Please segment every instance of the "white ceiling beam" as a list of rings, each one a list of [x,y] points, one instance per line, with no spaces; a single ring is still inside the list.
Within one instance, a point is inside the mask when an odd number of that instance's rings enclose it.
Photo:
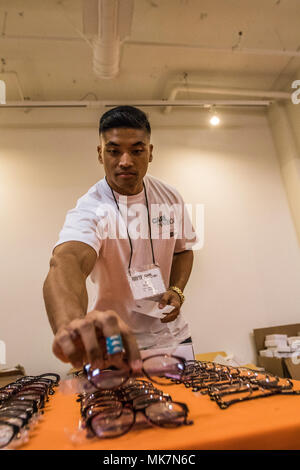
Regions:
[[[3,108],[68,108],[72,107],[81,108],[94,108],[111,107],[123,105],[128,105],[144,107],[166,107],[166,100],[148,100],[126,101],[122,100],[116,101],[28,101],[24,101],[16,101],[8,102],[4,105],[0,105],[0,109]],[[214,100],[175,100],[168,102],[168,106],[177,107],[204,107],[204,108],[212,106],[237,107],[262,107],[269,106],[273,101],[269,100]]]

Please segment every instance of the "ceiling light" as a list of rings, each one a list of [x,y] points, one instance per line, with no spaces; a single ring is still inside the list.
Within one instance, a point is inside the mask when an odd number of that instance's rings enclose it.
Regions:
[[[210,123],[212,126],[216,126],[220,124],[220,119],[215,113],[210,119]]]
[[[211,126],[218,126],[220,123],[220,119],[216,111],[215,105],[211,105],[209,109],[210,118],[209,121]]]

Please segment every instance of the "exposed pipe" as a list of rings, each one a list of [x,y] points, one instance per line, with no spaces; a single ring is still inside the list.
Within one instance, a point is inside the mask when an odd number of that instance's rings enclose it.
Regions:
[[[12,35],[14,34],[5,35],[7,34],[0,36],[0,40],[16,40],[23,41],[27,40],[44,41],[48,41],[69,42],[81,42],[83,38],[84,40],[85,40],[82,35],[80,36],[82,37],[68,37],[52,36],[30,35]],[[87,41],[90,46],[91,48],[92,46],[89,41]]]
[[[144,107],[165,107],[166,103],[166,100],[150,100],[104,101],[44,101],[30,101],[25,100],[20,102],[9,102],[0,106],[0,108],[68,108],[72,107],[81,108],[96,109],[104,107],[112,107],[122,105],[128,105]],[[176,100],[168,102],[168,106],[177,107],[201,107],[206,108],[214,105],[222,107],[265,107],[271,104],[271,100],[201,100]]]
[[[83,16],[84,34],[92,39],[93,51],[93,70],[98,77],[108,79],[115,78],[119,72],[121,43],[130,35],[134,1],[130,0],[85,0],[83,4]]]
[[[195,44],[174,43],[142,41],[124,40],[124,45],[142,47],[146,46],[151,47],[167,47],[176,48],[199,49],[203,52],[210,52],[239,54],[250,55],[275,56],[300,57],[300,50],[272,49],[240,48],[223,48],[211,47]],[[52,36],[30,35],[2,34],[0,40],[23,40],[21,41],[30,40],[50,41],[67,42],[74,42],[84,40],[91,46],[91,44],[81,32],[79,37]]]
[[[300,53],[299,48],[297,50],[275,49],[268,49],[246,48],[237,47],[235,48],[225,48],[211,47],[203,45],[198,44],[176,43],[159,42],[151,41],[139,41],[129,40],[125,42],[128,45],[139,46],[162,47],[182,48],[195,49],[201,49],[202,52],[213,52],[238,54],[259,55],[283,56],[300,57]]]
[[[286,92],[274,91],[267,91],[253,90],[241,89],[219,88],[207,87],[191,85],[185,86],[181,84],[179,85],[174,85],[171,90],[168,97],[167,102],[176,100],[176,97],[179,92],[186,92],[206,94],[217,94],[237,96],[241,96],[257,98],[268,98],[272,100],[291,99],[291,93]],[[168,113],[172,110],[168,103],[164,110],[164,113]]]

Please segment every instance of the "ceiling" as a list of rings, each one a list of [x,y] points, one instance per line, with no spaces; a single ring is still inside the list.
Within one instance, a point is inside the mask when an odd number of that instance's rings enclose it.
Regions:
[[[135,0],[131,34],[123,44],[122,49],[119,75],[113,79],[100,79],[94,74],[92,64],[92,50],[82,36],[82,0],[0,0],[0,79],[5,80],[7,88],[7,102],[24,99],[38,101],[61,100],[159,100],[167,98],[174,83],[184,85],[187,91],[178,93],[177,99],[206,98],[189,91],[189,86],[196,84],[200,86],[265,90],[290,90],[291,83],[300,67],[300,53],[294,57],[287,51],[300,51],[300,0]]]

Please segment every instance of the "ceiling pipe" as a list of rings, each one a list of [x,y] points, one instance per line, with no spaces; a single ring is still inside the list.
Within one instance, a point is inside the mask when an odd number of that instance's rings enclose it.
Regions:
[[[291,99],[291,93],[287,92],[273,91],[267,91],[253,90],[241,89],[219,88],[207,87],[191,85],[184,85],[174,85],[170,92],[168,97],[167,102],[176,100],[176,96],[181,92],[192,93],[209,94],[213,94],[237,96],[251,97],[256,98],[267,98],[271,100],[282,100]],[[167,105],[163,112],[167,114],[171,111],[171,106]]]
[[[239,54],[250,55],[275,56],[300,57],[300,51],[298,47],[297,50],[277,49],[273,49],[237,48],[226,48],[210,47],[196,44],[180,43],[155,42],[151,41],[143,41],[127,40],[123,43],[128,46],[147,47],[162,47],[194,49],[199,49],[203,52],[210,52]],[[29,40],[44,41],[73,42],[85,40],[91,47],[91,44],[83,34],[76,30],[80,37],[51,36],[37,35],[28,35],[4,34],[0,35],[0,40],[20,40],[24,41]]]
[[[215,52],[224,54],[225,53],[250,55],[277,56],[296,57],[300,57],[300,47],[297,48],[297,50],[279,49],[246,48],[240,47],[230,47],[226,48],[216,47],[211,47],[203,45],[198,44],[184,43],[175,43],[148,41],[141,41],[129,40],[125,42],[127,45],[138,46],[163,47],[181,48],[194,49],[199,49],[203,52],[209,52],[207,53]]]
[[[134,0],[84,0],[83,7],[83,28],[85,37],[90,38],[93,50],[93,68],[94,72],[99,78],[106,79],[110,79],[114,78],[119,74],[120,62],[121,46],[124,40],[130,35],[134,4]]]
[[[115,101],[67,101],[26,101],[7,102],[9,103],[0,105],[0,108],[39,108],[81,108],[94,109],[124,105],[128,105],[144,107],[165,107],[166,103],[166,100],[138,100],[134,101],[130,100],[124,101],[125,100]],[[217,106],[232,107],[265,107],[271,104],[271,100],[176,100],[168,102],[168,106],[177,107],[201,107],[206,108],[213,105]]]

